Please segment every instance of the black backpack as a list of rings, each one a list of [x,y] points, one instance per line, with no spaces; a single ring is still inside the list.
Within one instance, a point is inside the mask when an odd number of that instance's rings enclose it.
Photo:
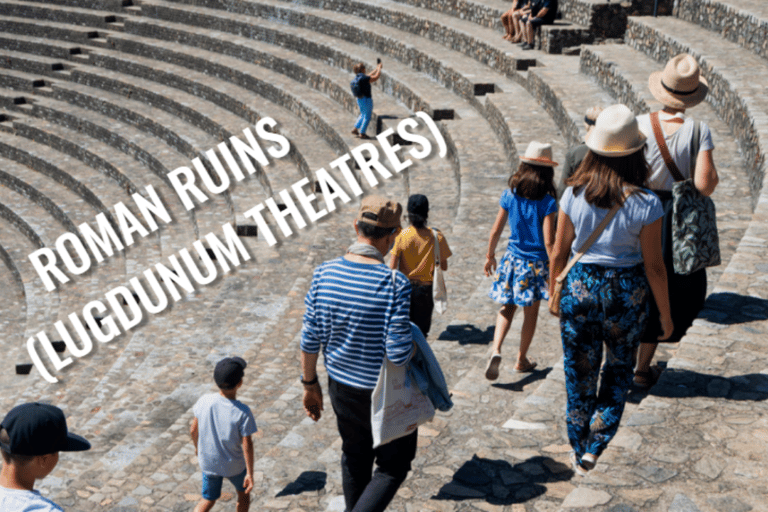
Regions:
[[[362,97],[362,89],[361,85],[360,80],[362,74],[357,74],[350,83],[351,90],[354,97],[358,98]]]

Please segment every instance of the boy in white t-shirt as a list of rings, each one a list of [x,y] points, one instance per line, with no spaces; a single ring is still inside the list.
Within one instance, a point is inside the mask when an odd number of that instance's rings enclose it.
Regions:
[[[2,454],[3,465],[0,474],[0,511],[5,512],[63,512],[62,508],[52,501],[40,495],[34,488],[35,481],[43,478],[52,472],[59,461],[59,451],[81,451],[90,449],[90,443],[81,437],[68,432],[65,416],[61,409],[53,405],[38,403],[26,403],[15,407],[7,414],[0,425],[0,450]]]
[[[202,481],[202,499],[195,508],[195,512],[205,512],[210,511],[221,494],[222,481],[225,477],[234,485],[237,492],[237,512],[246,512],[250,505],[250,493],[253,487],[253,446],[251,436],[257,429],[254,418],[249,407],[236,400],[237,390],[242,386],[244,373],[247,363],[240,357],[227,357],[218,362],[214,371],[214,379],[220,392],[203,395],[192,408],[195,416],[190,431],[203,474]]]

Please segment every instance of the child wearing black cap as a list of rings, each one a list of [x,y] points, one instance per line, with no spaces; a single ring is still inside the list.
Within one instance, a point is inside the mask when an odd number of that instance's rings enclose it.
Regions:
[[[59,461],[59,451],[81,451],[90,449],[90,443],[82,437],[69,433],[63,411],[56,406],[40,403],[27,403],[14,407],[5,417],[0,425],[0,450],[2,454],[3,464],[0,474],[0,509],[4,512],[20,512],[31,510],[38,512],[63,512],[63,509],[34,490],[35,481],[43,478],[52,472]]]
[[[254,418],[249,407],[236,400],[237,390],[242,386],[244,373],[247,363],[240,357],[227,357],[218,362],[214,371],[214,379],[220,392],[203,395],[193,407],[194,419],[191,426],[190,432],[203,474],[202,481],[202,499],[195,508],[195,512],[206,512],[212,509],[216,501],[220,497],[222,484],[225,477],[234,485],[237,491],[237,512],[246,512],[250,505],[250,493],[253,487],[253,446],[251,436],[257,429]]]

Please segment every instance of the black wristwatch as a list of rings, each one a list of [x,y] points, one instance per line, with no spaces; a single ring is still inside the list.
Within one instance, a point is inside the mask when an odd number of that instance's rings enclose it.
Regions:
[[[309,381],[304,380],[302,375],[301,379],[300,377],[300,381],[303,385],[307,386],[310,386],[318,383],[318,378],[316,374],[315,378]]]

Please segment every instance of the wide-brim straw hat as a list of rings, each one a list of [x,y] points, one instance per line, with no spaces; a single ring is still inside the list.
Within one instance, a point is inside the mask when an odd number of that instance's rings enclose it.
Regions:
[[[554,167],[558,165],[558,163],[552,160],[552,146],[548,143],[542,143],[535,141],[529,142],[529,144],[523,157],[519,158],[521,162],[533,165],[537,165]]]
[[[654,97],[664,105],[678,109],[684,109],[692,107],[702,102],[708,93],[708,82],[701,76],[699,66],[695,58],[686,54],[680,54],[669,60],[663,71],[652,73],[649,78],[649,88]]]
[[[646,137],[639,129],[636,117],[628,107],[622,104],[617,104],[604,109],[597,118],[595,125],[586,140],[587,147],[593,152],[599,155],[611,157],[619,157],[629,155],[643,148],[645,144]]]

